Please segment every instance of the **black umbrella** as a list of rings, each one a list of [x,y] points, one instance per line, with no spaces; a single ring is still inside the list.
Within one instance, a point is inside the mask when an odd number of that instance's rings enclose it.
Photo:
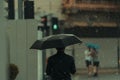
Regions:
[[[56,35],[52,35],[45,37],[40,40],[35,41],[35,42],[31,47],[30,49],[41,49],[39,50],[45,49],[54,48],[65,47],[73,44],[82,43],[82,41],[76,36],[72,34],[58,34]]]

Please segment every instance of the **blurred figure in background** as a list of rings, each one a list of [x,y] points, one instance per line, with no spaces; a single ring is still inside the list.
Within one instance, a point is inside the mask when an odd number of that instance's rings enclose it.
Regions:
[[[93,74],[94,72],[93,76],[96,77],[98,76],[98,69],[99,65],[98,52],[96,49],[97,48],[91,48],[90,52],[91,50],[91,54],[93,59]]]
[[[9,80],[15,80],[19,72],[18,67],[14,64],[10,64],[9,69]]]
[[[91,47],[89,46],[86,47],[88,48],[84,51],[85,57],[85,61],[88,72],[88,76],[91,76],[93,71],[91,70],[93,70],[92,67],[92,60],[93,60],[91,52]]]

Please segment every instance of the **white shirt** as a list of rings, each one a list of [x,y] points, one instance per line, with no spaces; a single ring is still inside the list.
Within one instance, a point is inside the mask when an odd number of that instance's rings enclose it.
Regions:
[[[92,53],[88,50],[85,50],[84,54],[85,52],[85,60],[87,60],[91,61],[92,60],[92,56],[90,54]]]

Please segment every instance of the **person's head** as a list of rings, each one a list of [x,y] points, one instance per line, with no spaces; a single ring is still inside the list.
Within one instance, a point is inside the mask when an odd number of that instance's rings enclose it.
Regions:
[[[17,65],[13,64],[10,64],[9,67],[9,76],[10,80],[15,80],[15,79],[19,72]]]
[[[90,46],[86,46],[89,51],[91,48]]]
[[[96,51],[96,48],[93,47],[90,49]]]
[[[90,50],[93,52],[97,53],[99,52],[95,49],[97,48],[92,47]]]
[[[59,52],[64,52],[65,48],[66,47],[59,47],[55,49]]]

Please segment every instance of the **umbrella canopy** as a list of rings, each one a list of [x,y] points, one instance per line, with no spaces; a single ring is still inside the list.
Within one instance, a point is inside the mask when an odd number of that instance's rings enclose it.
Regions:
[[[39,50],[45,49],[54,48],[65,47],[73,44],[82,43],[82,41],[76,36],[72,34],[59,34],[55,35],[52,35],[45,37],[40,40],[35,41],[33,45],[32,45],[30,49],[41,49]]]
[[[89,47],[97,49],[101,48],[100,47],[98,44],[92,43],[86,43],[86,46]]]

